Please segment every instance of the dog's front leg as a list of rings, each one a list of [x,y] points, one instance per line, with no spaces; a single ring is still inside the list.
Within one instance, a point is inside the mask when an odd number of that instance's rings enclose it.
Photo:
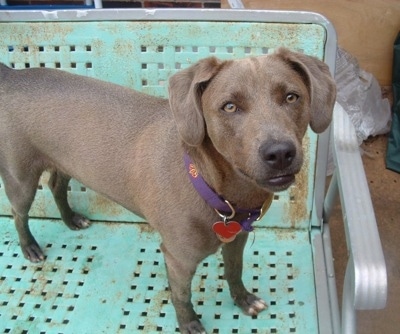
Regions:
[[[236,305],[240,307],[246,315],[256,315],[263,310],[267,308],[266,302],[246,290],[242,280],[243,264],[243,253],[246,242],[248,238],[248,233],[243,232],[238,235],[234,241],[227,243],[223,246],[222,251],[224,261],[225,277],[228,283],[231,295]]]
[[[172,254],[162,243],[161,248],[164,254],[167,269],[169,286],[170,286],[172,302],[175,308],[180,331],[183,334],[206,334],[206,332],[193,308],[193,304],[191,302],[191,284],[197,265],[198,261],[188,261],[188,258],[184,256],[184,251],[180,254]]]

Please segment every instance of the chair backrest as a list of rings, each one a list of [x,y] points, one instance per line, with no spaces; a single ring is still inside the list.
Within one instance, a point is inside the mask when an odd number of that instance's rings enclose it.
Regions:
[[[137,10],[65,11],[52,12],[40,11],[0,12],[0,61],[17,69],[29,67],[51,67],[116,83],[150,94],[167,97],[168,77],[204,57],[215,56],[225,60],[266,54],[281,46],[323,59],[333,68],[336,44],[336,35],[330,23],[320,15],[314,13],[232,10],[141,10]],[[295,184],[286,191],[275,195],[273,203],[268,213],[257,226],[309,229],[311,216],[317,225],[322,209],[322,194],[325,176],[326,140],[321,141],[310,129],[303,141],[306,153],[304,167]],[[76,182],[72,182],[70,199],[73,206],[93,219],[116,221],[138,221],[138,217],[104,199]],[[40,186],[30,216],[60,217],[47,187]],[[10,210],[4,195],[0,193],[0,215],[9,214]],[[318,167],[316,163],[317,154],[322,162]],[[316,179],[322,182],[318,191]],[[317,205],[320,212],[312,215]]]

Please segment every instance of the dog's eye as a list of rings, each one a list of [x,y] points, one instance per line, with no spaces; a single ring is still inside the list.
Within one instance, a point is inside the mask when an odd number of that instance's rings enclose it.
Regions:
[[[297,101],[299,97],[298,95],[293,93],[290,93],[286,95],[286,102],[290,104],[293,103]]]
[[[225,112],[232,113],[236,112],[238,109],[238,108],[235,104],[231,103],[226,103],[223,107],[223,109]]]

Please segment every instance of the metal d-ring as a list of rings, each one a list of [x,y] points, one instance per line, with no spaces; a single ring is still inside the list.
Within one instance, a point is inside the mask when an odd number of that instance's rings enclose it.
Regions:
[[[232,219],[236,214],[236,212],[234,208],[230,203],[229,201],[225,200],[225,202],[229,207],[232,212],[231,215],[227,216],[221,213],[220,213],[218,209],[214,209],[216,212],[224,221],[226,223],[228,219]]]
[[[273,198],[272,194],[263,204],[261,208],[259,216],[256,220],[257,221],[261,220],[262,218],[269,209],[272,203]]]

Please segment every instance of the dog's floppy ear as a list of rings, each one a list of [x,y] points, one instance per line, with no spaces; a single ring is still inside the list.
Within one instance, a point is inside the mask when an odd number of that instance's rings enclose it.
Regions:
[[[276,52],[281,55],[286,62],[303,77],[309,89],[311,108],[311,118],[310,125],[313,131],[317,133],[323,132],[329,125],[331,121],[333,108],[336,96],[336,86],[334,80],[330,74],[328,66],[317,58],[298,53],[292,52],[285,48],[281,48]]]
[[[207,82],[219,71],[220,67],[223,62],[214,57],[201,60],[188,68],[181,71],[172,76],[169,80],[169,96],[170,106],[180,135],[184,142],[192,146],[197,146],[201,144],[205,136],[205,127],[201,103],[201,95]]]

